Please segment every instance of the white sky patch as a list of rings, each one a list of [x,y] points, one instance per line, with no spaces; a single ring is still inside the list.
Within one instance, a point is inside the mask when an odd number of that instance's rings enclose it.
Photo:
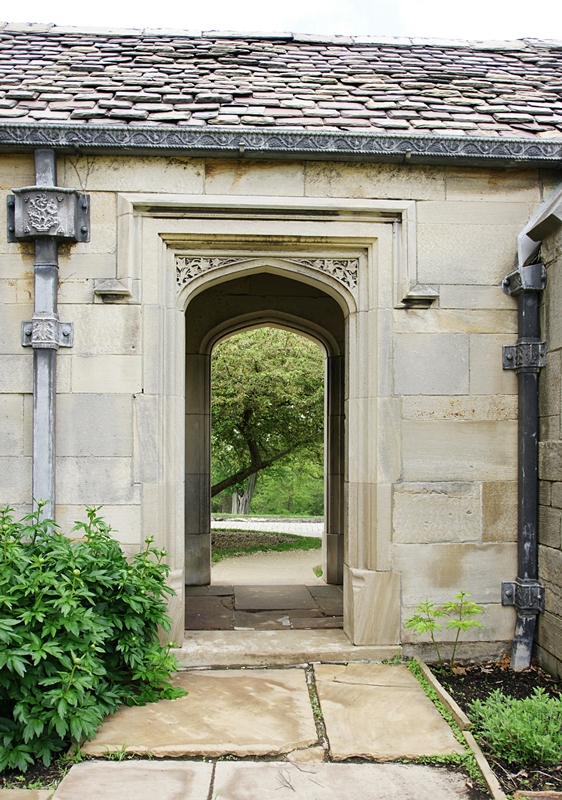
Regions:
[[[492,39],[507,40],[521,38],[562,39],[562,4],[557,0],[477,0],[462,2],[451,0],[399,0],[400,11],[403,24],[403,34],[410,36],[431,37],[446,37],[468,39]]]
[[[285,31],[327,34],[432,37],[470,39],[509,39],[526,37],[537,38],[562,39],[562,1],[554,0],[472,0],[465,2],[450,0],[282,0],[281,4],[261,0],[210,0],[183,2],[176,0],[122,0],[98,0],[88,3],[78,3],[74,0],[27,0],[23,6],[6,3],[0,17],[11,22],[52,22],[63,25],[142,28],[147,27],[169,27],[177,29],[255,31],[260,32]]]

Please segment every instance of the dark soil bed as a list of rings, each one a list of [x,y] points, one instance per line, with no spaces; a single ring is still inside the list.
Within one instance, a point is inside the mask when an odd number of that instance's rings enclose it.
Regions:
[[[556,680],[535,665],[529,669],[519,673],[512,672],[509,668],[509,660],[506,656],[501,662],[488,662],[484,664],[456,667],[454,673],[433,671],[440,682],[470,718],[469,705],[475,699],[485,700],[493,690],[498,689],[505,695],[520,699],[530,696],[536,687],[544,688],[546,692],[553,696],[558,696],[562,691],[562,682]],[[518,790],[539,791],[562,791],[562,762],[556,765],[530,767],[524,768],[518,765],[509,764],[492,753],[487,749],[485,743],[481,742],[481,746],[505,792],[511,794]]]
[[[29,766],[26,772],[22,774],[19,770],[15,770],[7,769],[0,773],[0,790],[7,789],[23,789],[40,787],[42,789],[55,788],[73,764],[64,758],[52,764],[48,767],[44,766],[42,762]]]

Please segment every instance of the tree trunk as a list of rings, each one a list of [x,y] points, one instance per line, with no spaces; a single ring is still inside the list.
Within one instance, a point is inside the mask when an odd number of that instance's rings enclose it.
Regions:
[[[257,480],[257,473],[255,473],[249,477],[246,487],[239,501],[239,513],[246,515],[250,513],[250,506],[255,489]]]

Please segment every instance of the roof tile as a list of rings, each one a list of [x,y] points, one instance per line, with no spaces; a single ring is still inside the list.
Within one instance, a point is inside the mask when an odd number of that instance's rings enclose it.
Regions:
[[[557,41],[471,42],[433,39],[296,35],[288,33],[254,33],[178,31],[171,29],[77,29],[42,24],[9,24],[0,27],[0,119],[28,121],[74,120],[136,125],[256,125],[276,127],[415,131],[550,138],[562,136],[562,43]]]

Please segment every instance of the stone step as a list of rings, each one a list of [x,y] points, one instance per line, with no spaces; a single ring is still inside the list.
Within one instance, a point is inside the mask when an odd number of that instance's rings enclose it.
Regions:
[[[341,629],[321,630],[201,631],[186,631],[183,646],[172,651],[182,667],[212,667],[286,665],[294,665],[309,662],[383,661],[401,655],[401,648],[397,646],[354,646]]]

